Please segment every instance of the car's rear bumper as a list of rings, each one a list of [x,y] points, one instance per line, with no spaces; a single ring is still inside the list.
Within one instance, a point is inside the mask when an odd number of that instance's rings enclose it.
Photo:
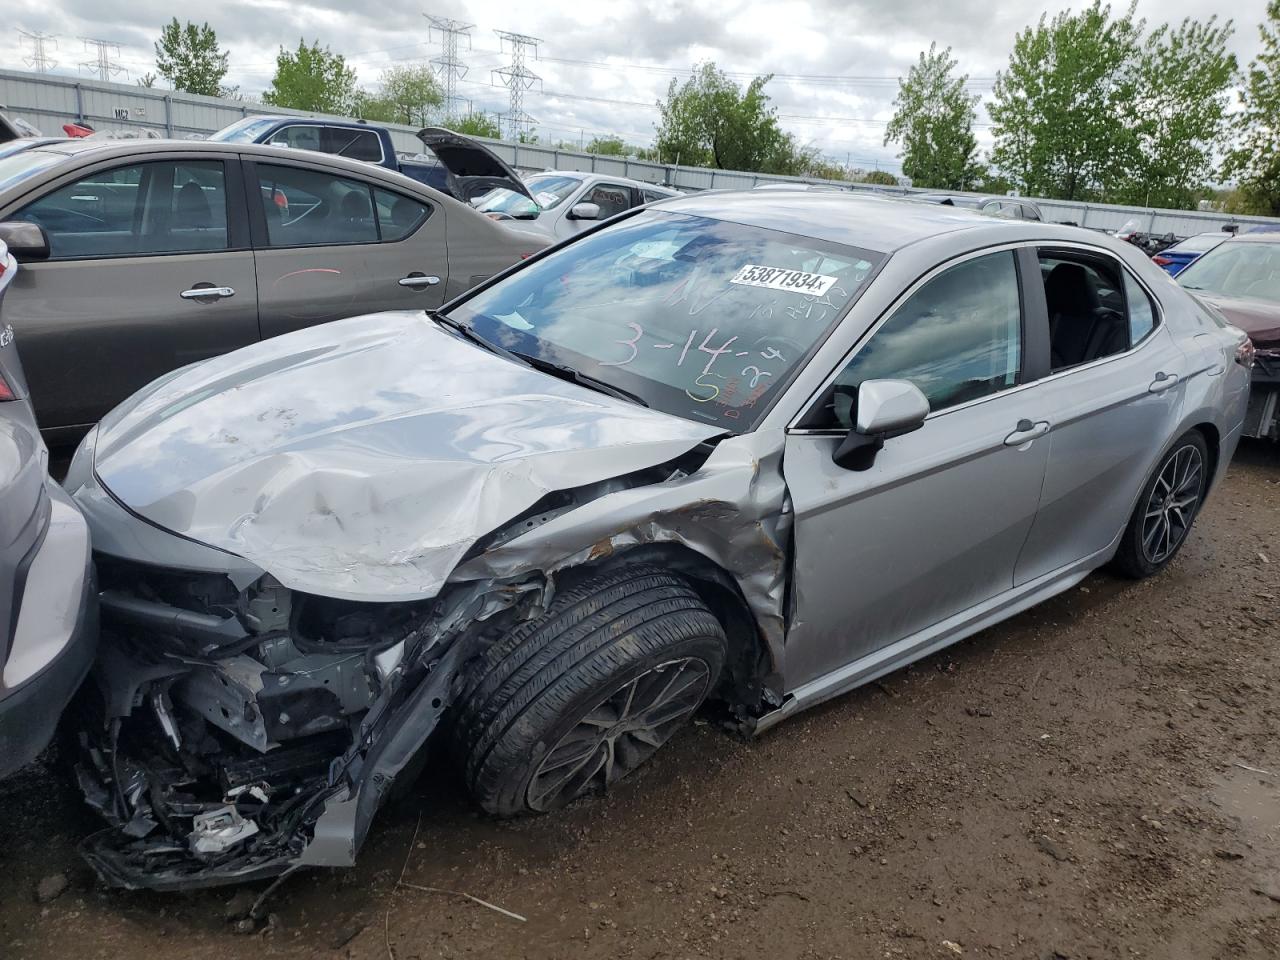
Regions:
[[[33,760],[50,743],[60,715],[86,675],[95,656],[98,635],[97,606],[84,519],[67,496],[49,480],[52,509],[47,530],[26,571],[21,597],[16,598],[17,625],[7,661],[0,666],[0,778],[7,776]]]

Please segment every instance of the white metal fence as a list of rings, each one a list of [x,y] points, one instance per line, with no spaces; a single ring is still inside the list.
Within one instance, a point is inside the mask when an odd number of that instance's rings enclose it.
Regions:
[[[56,75],[0,70],[0,105],[50,135],[60,135],[62,124],[85,120],[97,130],[150,130],[167,137],[205,136],[245,116],[263,114],[302,116],[323,116],[253,103]],[[903,195],[919,191],[842,182],[692,167],[561,150],[547,145],[484,140],[505,161],[522,170],[556,169],[598,172],[695,191],[711,189],[749,189],[764,183],[825,183],[846,189]],[[1036,199],[1047,219],[1098,229],[1117,230],[1133,219],[1148,233],[1184,235],[1214,231],[1236,223],[1243,231],[1254,225],[1280,226],[1280,220],[1261,217],[1232,216],[1211,212],[1184,211]],[[411,154],[421,149],[413,127],[387,125],[397,149]]]

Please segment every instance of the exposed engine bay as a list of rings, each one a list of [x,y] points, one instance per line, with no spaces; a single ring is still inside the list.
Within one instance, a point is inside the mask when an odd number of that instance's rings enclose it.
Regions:
[[[99,557],[105,632],[94,702],[87,712],[99,719],[80,735],[85,749],[77,774],[86,798],[112,825],[87,839],[83,852],[102,878],[117,886],[172,889],[233,883],[278,874],[296,864],[349,866],[387,787],[421,751],[448,703],[468,645],[541,609],[546,585],[537,577],[512,586],[459,587],[430,602],[384,604],[343,601],[295,593],[266,576],[240,592],[221,575],[188,573]]]

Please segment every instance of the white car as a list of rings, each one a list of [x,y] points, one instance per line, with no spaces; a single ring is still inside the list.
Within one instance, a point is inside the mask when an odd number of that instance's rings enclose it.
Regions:
[[[535,201],[512,190],[497,188],[475,205],[477,210],[497,219],[512,221],[509,225],[560,240],[571,237],[597,222],[646,203],[679,196],[680,191],[622,177],[570,171],[549,171],[525,177],[525,183]]]

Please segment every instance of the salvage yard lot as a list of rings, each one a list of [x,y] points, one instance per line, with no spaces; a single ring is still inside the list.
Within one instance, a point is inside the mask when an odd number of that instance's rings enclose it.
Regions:
[[[1245,444],[1170,570],[1136,585],[1095,574],[1082,586],[925,661],[795,719],[751,744],[700,723],[608,797],[535,820],[499,823],[477,817],[457,786],[429,770],[410,795],[381,815],[355,870],[290,877],[265,905],[271,922],[254,933],[237,933],[233,921],[243,898],[225,890],[171,896],[105,892],[75,855],[75,843],[99,824],[48,771],[34,770],[0,786],[0,957],[9,960],[64,958],[459,957],[779,958],[988,956],[1038,958],[1275,958],[1280,950],[1280,451],[1271,445]],[[39,882],[63,872],[70,885],[49,903],[35,902]],[[466,899],[417,887],[466,892],[528,918],[524,924]]]

